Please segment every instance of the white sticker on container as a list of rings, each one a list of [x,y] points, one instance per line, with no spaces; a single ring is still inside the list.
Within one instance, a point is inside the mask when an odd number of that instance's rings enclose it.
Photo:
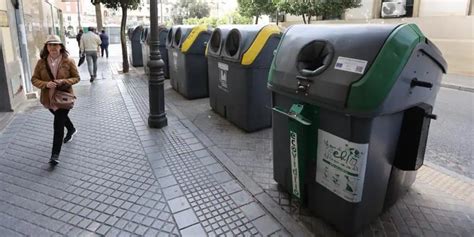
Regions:
[[[316,182],[320,184],[332,192],[349,202],[356,203],[361,201],[362,197],[367,160],[368,144],[361,144],[351,142],[319,129],[318,132],[317,163],[316,176]]]
[[[177,71],[178,69],[178,53],[176,52],[171,53],[173,54],[173,62],[174,70]]]
[[[227,91],[227,86],[228,88],[227,81],[227,76],[229,68],[230,67],[226,64],[219,62],[218,61],[219,75],[219,88],[225,91]]]
[[[337,61],[335,65],[335,69],[345,71],[361,74],[363,74],[367,65],[368,61],[356,59],[344,57],[339,56]]]

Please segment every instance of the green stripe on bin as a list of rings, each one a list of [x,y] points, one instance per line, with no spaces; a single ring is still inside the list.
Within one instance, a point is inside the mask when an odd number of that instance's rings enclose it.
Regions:
[[[305,179],[308,168],[307,166],[310,160],[314,161],[316,158],[316,151],[317,137],[315,132],[314,132],[319,124],[319,108],[315,106],[306,104],[293,104],[288,114],[288,121],[290,144],[290,153],[292,189],[291,191],[293,196],[305,202],[306,192],[305,187],[306,181]],[[310,124],[303,123],[300,121],[309,121]]]
[[[404,68],[417,44],[425,40],[424,36],[415,24],[404,24],[395,29],[388,38],[371,67],[363,78],[353,83],[349,92],[346,104],[348,109],[360,111],[369,111],[374,110],[381,105],[389,93],[400,74]]]

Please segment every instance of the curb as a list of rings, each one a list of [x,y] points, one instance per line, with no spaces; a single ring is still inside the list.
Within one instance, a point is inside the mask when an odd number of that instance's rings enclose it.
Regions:
[[[469,92],[474,92],[474,88],[472,87],[471,87],[455,84],[441,83],[441,87],[453,89]]]

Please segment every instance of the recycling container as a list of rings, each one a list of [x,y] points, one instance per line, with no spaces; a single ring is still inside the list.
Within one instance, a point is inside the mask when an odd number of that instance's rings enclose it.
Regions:
[[[130,46],[130,51],[129,59],[131,64],[135,67],[139,67],[143,66],[142,49],[141,43],[142,33],[144,28],[141,26],[137,26],[134,30],[129,32]]]
[[[133,34],[132,35],[134,28],[130,27],[127,29],[127,37],[129,41],[131,41],[131,37]]]
[[[167,44],[166,40],[167,38],[168,30],[167,28],[163,26],[159,26],[158,28],[159,40],[159,46],[160,55],[164,63],[165,64],[163,68],[164,76],[165,78],[169,78],[168,65],[168,54],[166,46]],[[143,62],[145,73],[148,73],[149,71],[148,63],[150,55],[150,46],[149,44],[151,36],[150,35],[150,29],[149,27],[145,27],[142,36],[142,46]]]
[[[164,26],[160,26],[158,32],[159,30],[159,49],[161,57],[164,63],[164,67],[163,68],[164,72],[164,76],[165,78],[169,78],[169,64],[168,55],[167,46],[166,42],[169,29]]]
[[[207,97],[208,95],[208,83],[207,60],[205,53],[206,48],[211,32],[205,25],[191,26],[177,26],[172,28],[168,34],[168,42],[167,46],[169,58],[169,66],[170,82],[173,88],[187,99],[193,99]]]
[[[170,80],[170,84],[175,91],[177,87],[177,81],[175,80],[171,80],[171,71],[177,71],[178,61],[177,63],[178,57],[178,53],[179,49],[174,42],[174,36],[178,27],[180,27],[180,25],[176,25],[178,26],[172,26],[169,30],[166,39],[166,46],[168,58],[168,72]]]
[[[149,72],[149,68],[147,64],[148,64],[150,54],[149,43],[150,32],[150,28],[149,26],[145,26],[143,29],[141,37],[142,58],[143,65],[145,73],[146,74],[150,73]]]
[[[447,65],[440,52],[432,42],[428,40],[415,24],[383,25],[319,25],[315,26],[297,25],[288,28],[283,36],[273,62],[267,85],[272,91],[274,179],[283,187],[297,197],[305,200],[310,210],[345,234],[354,234],[373,220],[407,191],[415,179],[417,170],[423,163],[430,121],[435,118],[432,111],[442,75],[447,69]]]
[[[271,126],[271,93],[266,86],[268,77],[268,73],[273,57],[273,52],[278,45],[281,35],[280,29],[275,25],[231,25],[227,26],[220,26],[213,31],[207,53],[208,59],[209,89],[210,105],[213,110],[240,128],[248,132],[254,131]]]

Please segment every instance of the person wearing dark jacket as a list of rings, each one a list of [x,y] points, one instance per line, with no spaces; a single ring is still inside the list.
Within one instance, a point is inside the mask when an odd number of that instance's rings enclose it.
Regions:
[[[100,36],[101,42],[102,42],[100,46],[101,48],[101,57],[104,57],[104,51],[105,49],[106,57],[107,59],[108,57],[108,55],[109,37],[105,32],[105,30],[102,30]]]
[[[45,42],[43,49],[40,54],[40,58],[35,67],[31,80],[32,84],[41,90],[40,102],[45,107],[54,115],[54,132],[51,158],[49,162],[52,166],[58,164],[59,160],[59,156],[63,142],[65,143],[70,142],[77,131],[70,119],[68,115],[70,109],[61,109],[56,106],[52,99],[55,90],[63,88],[63,90],[74,94],[72,86],[80,81],[80,77],[76,66],[74,60],[68,57],[69,54],[59,37],[55,35],[50,35]],[[64,130],[65,126],[68,131],[64,138]],[[51,74],[48,71],[47,67],[49,67]]]
[[[80,44],[81,38],[83,34],[83,30],[81,29],[80,29],[78,34],[76,35],[76,39],[78,43],[79,48],[80,46]],[[79,51],[79,56],[81,53],[81,51]]]

